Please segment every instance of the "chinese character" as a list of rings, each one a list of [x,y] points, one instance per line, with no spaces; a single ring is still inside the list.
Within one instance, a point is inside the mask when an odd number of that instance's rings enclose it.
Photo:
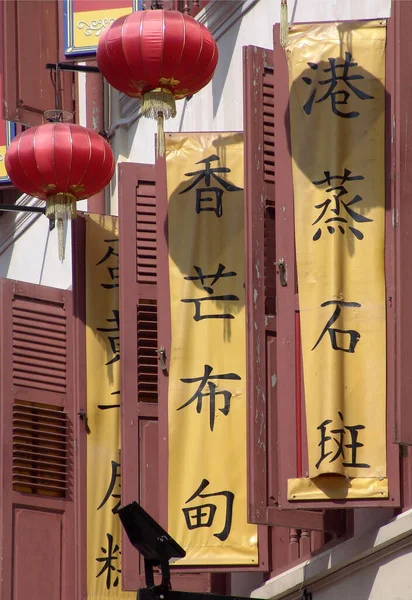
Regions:
[[[108,543],[108,548],[101,547],[101,551],[106,556],[94,559],[98,562],[104,563],[100,572],[96,575],[96,579],[102,575],[107,571],[106,576],[106,588],[109,589],[111,588],[111,579],[112,571],[117,571],[117,573],[121,573],[121,569],[116,569],[116,566],[112,563],[119,560],[119,556],[115,556],[116,553],[121,554],[118,544],[113,545],[113,536],[107,533]],[[117,574],[113,583],[113,587],[117,587],[119,582]],[[119,566],[119,562],[115,563]]]
[[[197,162],[196,164],[205,163],[205,169],[184,174],[188,177],[197,176],[194,182],[178,194],[182,194],[191,190],[204,179],[206,188],[196,188],[196,213],[198,214],[203,211],[211,211],[215,212],[216,216],[220,218],[223,212],[222,203],[222,197],[225,190],[229,192],[241,191],[243,189],[232,184],[220,177],[217,173],[231,173],[230,169],[226,167],[211,167],[211,161],[219,161],[218,155],[213,155],[203,160]],[[224,190],[219,187],[210,186],[211,180],[212,176],[224,189]],[[214,201],[214,205],[210,204]]]
[[[331,305],[337,305],[332,315],[326,324],[319,337],[315,345],[313,346],[312,351],[316,348],[327,331],[329,333],[332,349],[354,354],[355,348],[361,336],[361,334],[355,330],[344,330],[330,327],[338,320],[342,310],[341,306],[352,308],[360,308],[361,304],[354,302],[348,302],[333,300],[327,301],[321,304],[321,307],[325,307]],[[337,334],[349,335],[349,342],[347,347],[339,346],[337,342]]]
[[[234,498],[234,494],[229,491],[222,491],[214,493],[204,494],[200,493],[209,485],[208,479],[203,479],[200,485],[193,495],[184,503],[187,504],[196,498],[206,498],[222,496],[226,499],[226,513],[224,526],[221,532],[212,534],[221,541],[225,541],[230,534],[232,519]],[[188,529],[191,530],[203,527],[211,527],[217,510],[217,506],[211,503],[207,503],[190,508],[182,508]]]
[[[353,226],[348,224],[347,215],[357,223],[364,223],[373,221],[373,220],[353,210],[352,206],[358,203],[362,200],[361,196],[357,194],[349,202],[345,202],[340,198],[349,193],[344,185],[348,181],[363,180],[364,176],[351,176],[351,171],[345,168],[343,176],[331,175],[329,170],[324,172],[325,179],[318,181],[313,181],[313,185],[321,185],[326,183],[329,187],[326,189],[326,193],[337,192],[332,194],[333,200],[329,198],[314,207],[322,211],[318,217],[311,225],[317,224],[325,215],[328,210],[335,216],[328,217],[324,222],[330,235],[336,232],[335,226],[337,226],[341,233],[345,233],[344,225],[348,225],[349,230],[355,235],[358,240],[362,240],[365,236],[360,230]],[[319,227],[313,236],[313,240],[316,241],[322,236],[322,229]],[[333,186],[330,182],[334,179],[341,180],[340,185]]]
[[[97,510],[101,509],[106,503],[110,497],[110,496],[118,500],[117,504],[112,510],[117,509],[120,505],[120,497],[121,497],[119,493],[113,493],[116,483],[117,482],[119,488],[121,487],[120,482],[120,464],[115,461],[111,461],[111,479],[108,488],[104,497],[102,501],[98,507]]]
[[[107,267],[108,272],[111,279],[113,281],[117,280],[117,282],[110,284],[101,284],[102,288],[108,289],[119,288],[118,278],[119,280],[119,273],[118,260],[115,261],[116,266],[112,267]],[[118,252],[115,251],[113,246],[109,246],[103,258],[95,265],[97,266],[107,261],[111,256],[118,257]],[[104,240],[107,244],[114,243],[118,244],[118,238],[113,238],[115,239],[110,239]]]
[[[328,58],[330,68],[323,69],[323,73],[331,73],[331,77],[321,81],[318,81],[319,85],[325,85],[329,86],[323,96],[315,101],[316,93],[316,87],[312,92],[308,100],[303,108],[307,115],[311,114],[313,103],[319,103],[331,98],[331,104],[333,113],[339,117],[348,118],[353,118],[358,117],[360,113],[356,111],[346,112],[339,111],[338,105],[347,105],[351,93],[345,89],[335,91],[339,81],[341,81],[361,100],[373,99],[375,98],[362,91],[353,84],[352,81],[364,79],[364,76],[360,74],[349,75],[349,69],[358,66],[358,63],[352,61],[352,56],[350,52],[345,52],[345,61],[338,65],[336,61],[339,59],[334,58]],[[317,71],[319,65],[308,61],[308,65],[313,71]],[[307,85],[311,85],[314,81],[309,77],[301,77]],[[341,74],[337,75],[339,69],[342,69]]]
[[[238,297],[231,294],[193,299],[182,299],[181,302],[186,303],[194,302],[195,306],[195,314],[193,318],[196,322],[205,319],[234,319],[234,316],[229,313],[211,314],[201,315],[201,303],[209,301],[239,301]],[[225,266],[219,263],[216,273],[205,275],[199,266],[194,266],[197,276],[184,277],[185,280],[194,281],[201,281],[204,290],[210,295],[214,293],[213,286],[220,278],[237,276],[237,272],[225,272]],[[210,286],[205,285],[205,279],[212,279]]]
[[[222,395],[224,399],[224,403],[223,408],[217,409],[226,417],[230,411],[230,401],[233,394],[227,390],[221,390],[217,391],[217,385],[210,380],[241,380],[240,376],[234,373],[228,373],[219,375],[211,376],[210,375],[213,369],[210,365],[204,365],[204,374],[202,377],[194,378],[184,378],[180,380],[184,383],[189,383],[200,382],[199,386],[195,393],[190,397],[188,401],[178,408],[177,410],[181,410],[191,404],[192,402],[197,401],[196,410],[199,415],[202,410],[204,397],[209,397],[209,422],[210,430],[213,431],[215,419],[216,401],[216,396]],[[209,390],[206,394],[203,391],[207,383]]]
[[[196,266],[193,267],[196,272],[198,276],[191,276],[183,278],[189,281],[196,281],[200,280],[202,284],[204,290],[209,294],[213,294],[213,286],[220,278],[227,277],[232,277],[238,274],[235,272],[225,272],[225,266],[219,263],[217,271],[213,274],[205,275],[200,267]],[[205,286],[205,279],[212,279],[210,286]]]
[[[97,407],[101,410],[105,410],[115,408],[120,408],[120,403],[118,404],[98,404]],[[120,390],[118,390],[116,391],[111,393],[112,396],[116,395],[120,395]]]
[[[112,364],[120,359],[119,335],[115,336],[108,336],[108,340],[113,354],[114,355],[112,359],[106,363],[105,362],[106,366]],[[114,317],[113,319],[105,319],[109,323],[114,322],[115,326],[111,328],[97,328],[97,331],[104,332],[119,332],[119,310],[112,310]]]
[[[330,434],[338,434],[338,438],[327,435],[327,426],[331,424],[332,420],[324,420],[317,428],[320,432],[321,439],[318,445],[320,448],[320,457],[315,466],[318,470],[320,465],[329,455],[333,454],[333,449],[326,453],[328,443],[332,440],[336,443],[337,448],[335,453],[328,463],[332,463],[341,456],[343,461],[345,460],[345,448],[350,449],[350,462],[342,462],[343,467],[370,468],[369,464],[357,462],[357,450],[365,445],[357,441],[358,437],[359,431],[365,429],[365,425],[354,425],[350,426],[343,424],[342,428],[330,430]],[[344,437],[349,431],[350,439],[350,443],[344,444]],[[344,418],[341,412],[337,412],[341,421],[344,422]]]

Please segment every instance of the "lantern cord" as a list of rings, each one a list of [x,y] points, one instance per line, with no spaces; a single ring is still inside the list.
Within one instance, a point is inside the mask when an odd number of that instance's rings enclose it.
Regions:
[[[65,223],[69,220],[76,218],[77,214],[76,207],[76,198],[73,194],[67,193],[57,193],[56,195],[50,196],[46,199],[46,209],[45,214],[50,220],[55,222],[57,226],[58,244],[58,252],[59,260],[63,263],[65,256],[64,231]]]
[[[280,43],[282,47],[286,47],[288,38],[288,11],[287,0],[281,0],[280,21]]]
[[[164,126],[164,119],[163,112],[159,111],[157,117],[157,128],[156,151],[156,155],[161,157],[164,156],[165,149]]]

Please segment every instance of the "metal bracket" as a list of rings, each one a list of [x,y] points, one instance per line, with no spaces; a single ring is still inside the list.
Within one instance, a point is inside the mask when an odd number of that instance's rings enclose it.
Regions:
[[[80,65],[73,63],[68,63],[47,63],[45,66],[46,69],[54,70],[69,71],[73,72],[94,73],[100,73],[100,69],[96,66],[86,65]]]
[[[279,258],[274,264],[277,268],[278,267],[279,271],[280,283],[283,287],[287,286],[287,271],[285,262],[283,258]]]
[[[78,413],[79,418],[83,421],[87,435],[88,434],[92,433],[88,424],[88,420],[87,413],[83,410],[85,409],[80,409],[80,411]]]
[[[165,357],[165,348],[166,347],[162,346],[160,348],[156,350],[157,355],[158,353],[159,358],[159,362],[161,370],[165,371],[167,368]]]

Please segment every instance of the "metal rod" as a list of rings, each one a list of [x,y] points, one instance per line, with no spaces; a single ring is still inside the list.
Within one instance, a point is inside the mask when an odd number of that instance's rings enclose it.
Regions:
[[[64,71],[80,72],[89,73],[100,73],[100,69],[96,66],[81,65],[66,63],[59,63],[55,64],[51,63],[47,63],[45,67],[46,69],[50,69],[54,70],[58,69]]]
[[[0,212],[3,211],[18,212],[22,211],[23,212],[36,212],[45,214],[45,207],[32,207],[20,205],[5,205],[1,204],[0,207]]]

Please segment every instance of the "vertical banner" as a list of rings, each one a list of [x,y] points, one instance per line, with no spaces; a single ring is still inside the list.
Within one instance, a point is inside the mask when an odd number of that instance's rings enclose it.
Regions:
[[[75,55],[90,54],[95,52],[98,44],[99,38],[103,31],[108,27],[117,19],[137,9],[137,0],[64,0],[65,47],[65,55]]]
[[[289,67],[291,146],[293,173],[296,249],[309,465],[309,478],[289,481],[289,500],[311,499],[388,497],[388,486],[386,476],[386,332],[384,254],[385,214],[385,89],[384,85],[386,24],[381,21],[296,26],[292,28],[286,50]]]
[[[86,346],[87,390],[87,425],[89,429],[87,440],[87,599],[96,600],[135,599],[136,593],[125,593],[121,591],[121,521],[111,510],[120,504],[120,419],[119,308],[118,226],[117,217],[94,215],[87,215],[86,220]]]
[[[258,565],[257,528],[247,523],[246,404],[246,373],[243,184],[243,135],[238,133],[206,134],[170,134],[166,136],[167,185],[169,198],[168,229],[172,345],[170,355],[168,422],[169,444],[168,507],[168,531],[185,548],[187,555],[178,565]]]

